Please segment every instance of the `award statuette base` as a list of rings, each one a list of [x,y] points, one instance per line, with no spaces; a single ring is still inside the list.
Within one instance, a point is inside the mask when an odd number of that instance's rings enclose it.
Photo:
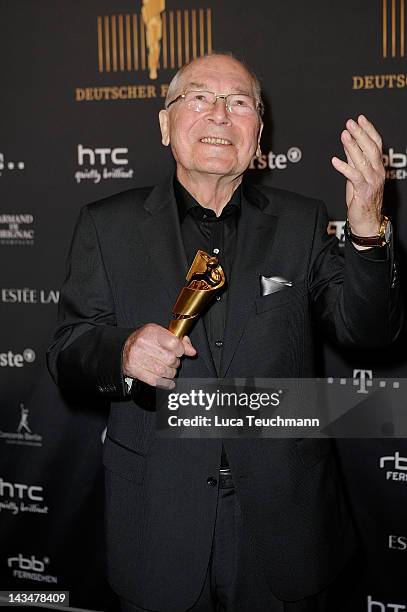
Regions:
[[[168,329],[175,335],[180,338],[189,333],[198,317],[204,310],[207,305],[213,300],[215,296],[224,285],[226,280],[224,272],[216,257],[212,256],[201,250],[198,250],[186,277],[188,284],[181,289],[176,302],[173,308],[173,319],[170,321]]]

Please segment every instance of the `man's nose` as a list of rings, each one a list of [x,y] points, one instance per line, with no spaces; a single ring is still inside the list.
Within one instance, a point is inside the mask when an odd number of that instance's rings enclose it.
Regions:
[[[228,112],[226,108],[226,100],[223,98],[217,98],[215,103],[213,104],[208,116],[208,118],[216,123],[223,124],[227,123],[228,125],[230,122],[230,117]]]

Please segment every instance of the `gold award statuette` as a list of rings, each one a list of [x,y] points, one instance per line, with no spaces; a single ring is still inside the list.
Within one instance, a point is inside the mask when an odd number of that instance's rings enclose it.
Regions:
[[[173,317],[169,324],[169,330],[178,337],[181,338],[189,332],[197,318],[203,311],[209,302],[214,298],[216,294],[225,284],[225,274],[216,256],[212,256],[201,250],[198,250],[186,277],[188,283],[180,292],[172,311]]]
[[[149,75],[151,79],[156,79],[160,53],[160,42],[162,38],[162,23],[161,14],[165,9],[165,0],[143,0],[142,15],[146,28],[146,35],[148,51],[148,57]]]

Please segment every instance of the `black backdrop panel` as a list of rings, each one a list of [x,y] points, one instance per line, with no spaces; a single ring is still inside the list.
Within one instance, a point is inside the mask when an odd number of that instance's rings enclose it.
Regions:
[[[169,151],[161,146],[157,117],[172,75],[187,59],[212,50],[231,51],[251,65],[262,81],[266,110],[262,154],[249,171],[252,178],[326,200],[331,220],[330,230],[342,238],[345,215],[344,181],[331,167],[330,157],[341,154],[340,133],[347,118],[364,112],[383,135],[388,180],[385,206],[395,221],[402,263],[406,246],[407,147],[406,126],[406,0],[344,0],[338,2],[287,0],[283,2],[231,2],[166,0],[162,19],[163,37],[156,78],[150,74],[140,0],[64,2],[3,1],[0,7],[1,100],[0,127],[0,248],[2,260],[0,290],[1,327],[0,334],[0,589],[52,588],[71,590],[71,605],[98,610],[115,609],[115,600],[105,581],[104,565],[101,449],[108,408],[99,402],[76,405],[64,400],[49,378],[45,365],[45,351],[55,324],[58,290],[64,274],[64,261],[80,206],[118,191],[156,182],[174,167]],[[407,610],[405,575],[407,547],[405,463],[407,445],[404,440],[338,440],[344,478],[368,557],[365,575],[360,577],[360,587],[366,602],[377,601],[376,609],[385,609],[391,603]],[[377,352],[345,352],[320,344],[321,372],[328,376],[363,379],[407,376],[403,337],[395,348]],[[394,457],[393,467],[384,466],[383,457]]]

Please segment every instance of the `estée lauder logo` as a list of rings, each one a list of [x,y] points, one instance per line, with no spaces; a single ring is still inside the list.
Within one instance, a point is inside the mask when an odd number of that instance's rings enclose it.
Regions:
[[[168,82],[176,71],[191,60],[212,53],[212,10],[208,8],[176,9],[166,9],[166,0],[142,0],[141,12],[137,13],[100,15],[96,17],[97,68],[99,74],[144,73],[148,81],[144,83],[134,83],[123,85],[114,85],[110,87],[93,87],[77,88],[75,94],[76,101],[106,100],[165,97],[169,83],[156,83],[161,70],[173,72],[165,77]]]
[[[406,4],[407,0],[375,0],[379,5],[379,12],[381,19],[381,29],[380,33],[377,37],[381,58],[391,65],[401,60],[406,57]],[[354,75],[352,78],[352,89],[357,90],[388,89],[404,89],[407,85],[407,76],[405,72],[395,72],[401,68],[393,68],[394,72],[383,74],[374,74]]]

